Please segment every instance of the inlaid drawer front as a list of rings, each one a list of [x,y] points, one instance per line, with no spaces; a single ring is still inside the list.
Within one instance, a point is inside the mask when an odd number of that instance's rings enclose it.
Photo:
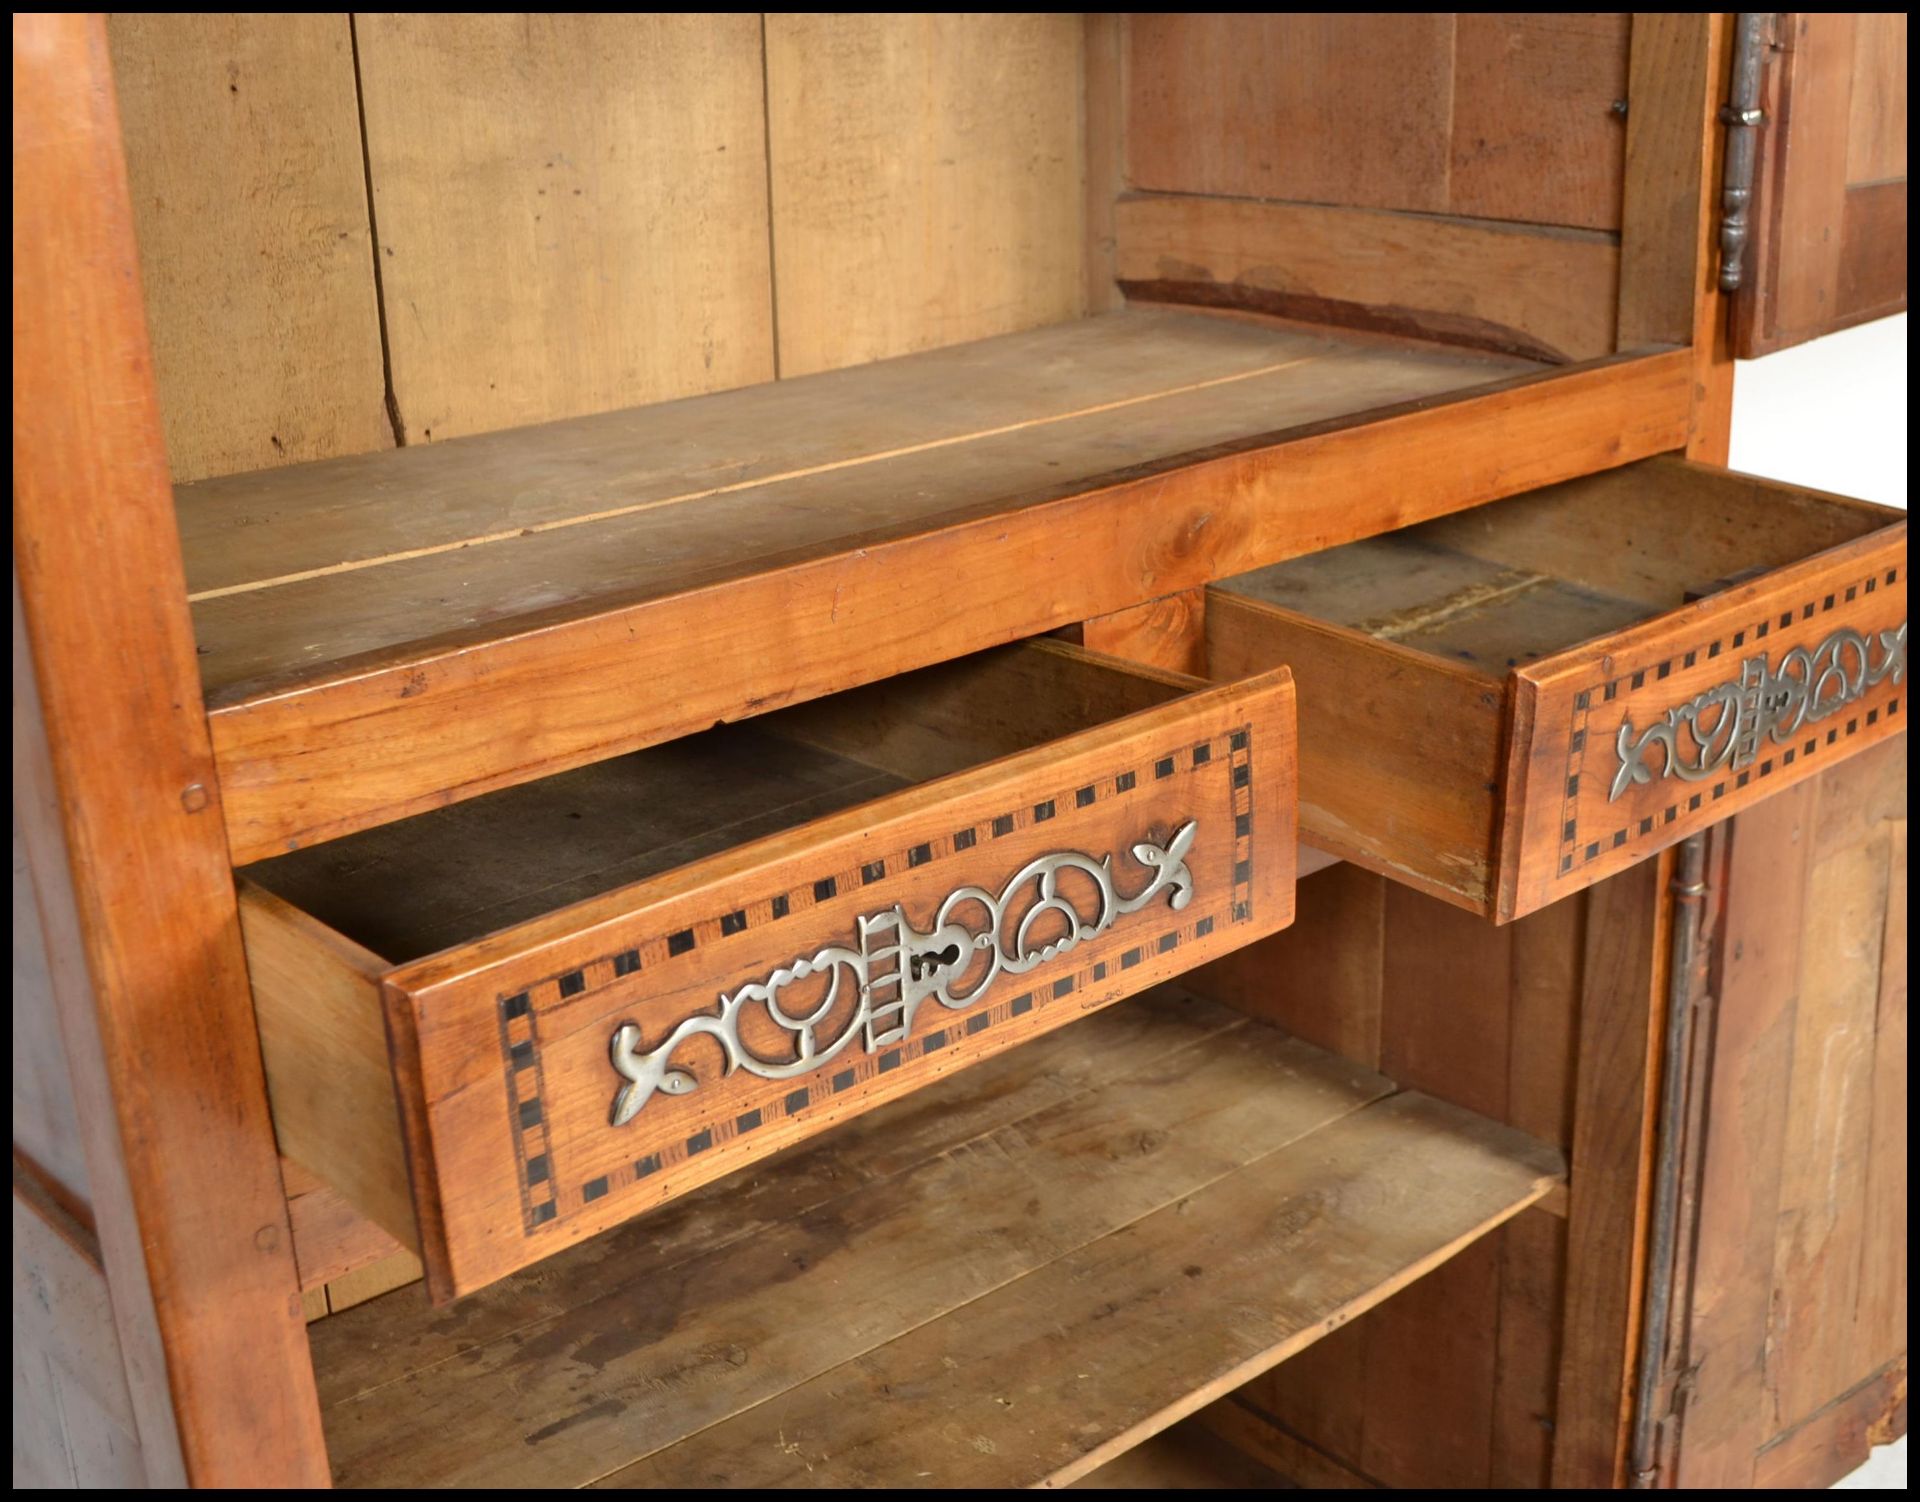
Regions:
[[[1302,712],[1301,821],[1305,841],[1503,922],[1598,881],[1903,726],[1906,638],[1905,517],[1897,512],[1670,458],[1639,463],[1228,580],[1210,590],[1205,614],[1210,672],[1232,678],[1283,661],[1296,673]]]
[[[641,757],[677,756],[675,796],[728,803],[713,819],[732,829],[742,810],[727,781],[736,766],[760,771],[753,802],[813,791],[829,776],[863,789],[874,768],[841,757],[848,748],[905,771],[967,759],[1028,727],[1088,726],[966,768],[816,817],[405,964],[366,967],[379,982],[401,1126],[391,1159],[405,1162],[417,1223],[413,1228],[436,1297],[460,1294],[932,1079],[1162,981],[1291,921],[1295,842],[1293,688],[1284,671],[1217,688],[1172,681],[1126,686],[1127,669],[1054,645],[1016,650],[955,690],[930,669],[925,710],[889,702],[886,687],[773,718],[788,734],[780,783],[717,731],[728,777],[706,778],[697,743]],[[339,1151],[339,1121],[301,1155],[294,1116],[311,1106],[297,1079],[299,1051],[276,1040],[314,1014],[311,997],[270,978],[269,898],[247,899],[270,1076],[286,1152],[302,1161]],[[525,809],[502,821],[538,825]]]
[[[1507,836],[1516,846],[1502,861],[1515,886],[1509,905],[1526,910],[1614,871],[1905,727],[1907,593],[1904,536],[1847,548],[1837,557],[1785,570],[1608,643],[1606,652],[1521,671],[1517,724],[1531,733],[1516,742],[1513,775],[1525,791],[1511,801]]]

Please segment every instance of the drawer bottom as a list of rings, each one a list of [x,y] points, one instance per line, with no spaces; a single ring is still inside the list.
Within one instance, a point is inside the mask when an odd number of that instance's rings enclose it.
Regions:
[[[1365,1310],[1548,1192],[1563,1174],[1558,1155],[1519,1133],[1433,1100],[1224,1009],[1163,987],[975,1067],[499,1284],[453,1311],[434,1311],[403,1292],[348,1310],[312,1331],[331,1453],[340,1485],[880,1486],[915,1483],[993,1487],[1075,1479]]]

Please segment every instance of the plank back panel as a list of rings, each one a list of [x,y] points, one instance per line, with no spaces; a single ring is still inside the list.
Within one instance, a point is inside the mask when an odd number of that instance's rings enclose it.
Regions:
[[[147,314],[172,475],[176,482],[390,447],[350,29],[344,14],[275,16],[118,14],[108,28],[120,99]]]
[[[762,81],[758,23],[753,16],[378,16],[357,18],[367,141],[398,425],[411,444],[722,389],[772,378]]]
[[[1132,185],[1138,189],[1465,216],[1590,229],[1619,230],[1625,142],[1622,115],[1612,106],[1626,94],[1629,16],[1430,14],[1179,14],[1130,18],[1127,142]]]
[[[1082,110],[1084,23],[1072,14],[976,16],[768,15],[766,45],[772,213],[782,375],[801,374],[1014,331],[1078,316],[1085,310]]]

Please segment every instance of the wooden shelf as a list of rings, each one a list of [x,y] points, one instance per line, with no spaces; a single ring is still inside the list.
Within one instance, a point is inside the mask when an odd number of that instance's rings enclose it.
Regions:
[[[469,795],[1129,605],[1231,573],[1670,447],[1685,439],[1685,356],[1665,353],[1555,370],[1514,359],[1235,318],[1138,308],[915,356],[647,408],[185,485],[177,495],[193,614],[234,856],[243,862]]]
[[[1516,1132],[1428,1098],[1229,1011],[1164,988],[995,1058],[436,1313],[414,1287],[384,1296],[314,1326],[313,1348],[335,1476],[341,1485],[1007,1485],[1076,1479],[1367,1309],[1548,1192],[1563,1174],[1558,1155]]]

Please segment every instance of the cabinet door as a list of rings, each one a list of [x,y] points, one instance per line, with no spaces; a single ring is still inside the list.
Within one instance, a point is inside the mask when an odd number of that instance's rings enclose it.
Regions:
[[[1787,13],[1775,17],[1767,64],[1755,180],[1754,238],[1746,276],[1732,308],[1735,354],[1751,358],[1905,308],[1907,219],[1907,18],[1905,14]]]

